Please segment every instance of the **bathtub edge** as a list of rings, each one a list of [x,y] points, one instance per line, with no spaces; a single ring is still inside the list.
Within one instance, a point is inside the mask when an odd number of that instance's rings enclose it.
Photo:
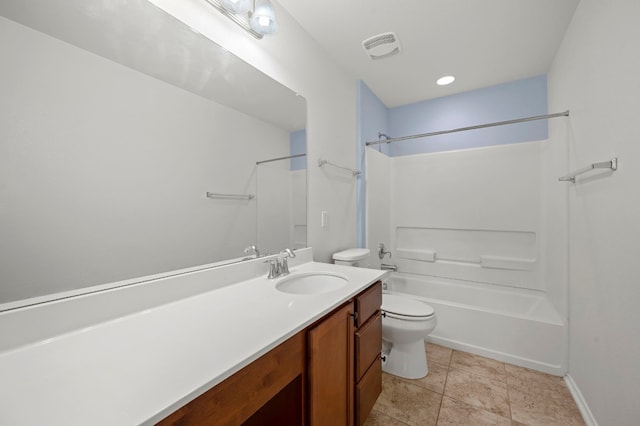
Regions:
[[[428,335],[424,341],[452,349],[462,351],[508,363],[514,365],[542,372],[563,378],[567,372],[566,368],[561,365],[550,364],[490,349],[454,340],[433,335]]]

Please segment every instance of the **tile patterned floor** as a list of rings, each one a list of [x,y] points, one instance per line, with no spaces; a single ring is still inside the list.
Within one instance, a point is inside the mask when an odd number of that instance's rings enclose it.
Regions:
[[[383,373],[383,390],[364,426],[414,426],[444,425],[555,426],[584,425],[581,415],[562,378],[542,373],[475,355],[427,343],[426,348],[429,364],[429,373],[426,378],[414,380],[401,378]]]

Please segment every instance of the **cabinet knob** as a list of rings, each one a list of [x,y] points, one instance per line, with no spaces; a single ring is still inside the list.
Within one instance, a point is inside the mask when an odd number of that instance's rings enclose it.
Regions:
[[[353,317],[354,325],[355,326],[357,326],[358,312],[355,312],[348,314]]]

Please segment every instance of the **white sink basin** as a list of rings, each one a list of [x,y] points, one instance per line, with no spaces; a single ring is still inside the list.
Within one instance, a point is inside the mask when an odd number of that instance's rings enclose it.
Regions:
[[[323,293],[334,291],[347,285],[348,281],[348,277],[339,274],[328,272],[310,272],[308,273],[300,273],[287,276],[276,283],[276,289],[282,292],[293,294],[305,295]]]

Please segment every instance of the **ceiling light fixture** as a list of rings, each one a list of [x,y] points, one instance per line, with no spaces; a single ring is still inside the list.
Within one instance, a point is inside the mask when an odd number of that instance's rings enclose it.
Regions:
[[[239,15],[245,14],[249,12],[252,8],[253,4],[252,0],[219,0],[222,6],[229,11]]]
[[[275,16],[275,12],[273,6],[269,0],[256,0],[254,9],[252,14],[250,14],[250,25],[253,30],[264,35],[276,33],[278,29],[278,24]]]
[[[278,25],[273,6],[269,0],[206,0],[206,2],[242,28],[257,39],[262,39],[264,35],[273,34],[278,31]]]
[[[442,86],[450,84],[455,80],[455,77],[453,76],[444,76],[440,78],[435,82],[439,85]]]

